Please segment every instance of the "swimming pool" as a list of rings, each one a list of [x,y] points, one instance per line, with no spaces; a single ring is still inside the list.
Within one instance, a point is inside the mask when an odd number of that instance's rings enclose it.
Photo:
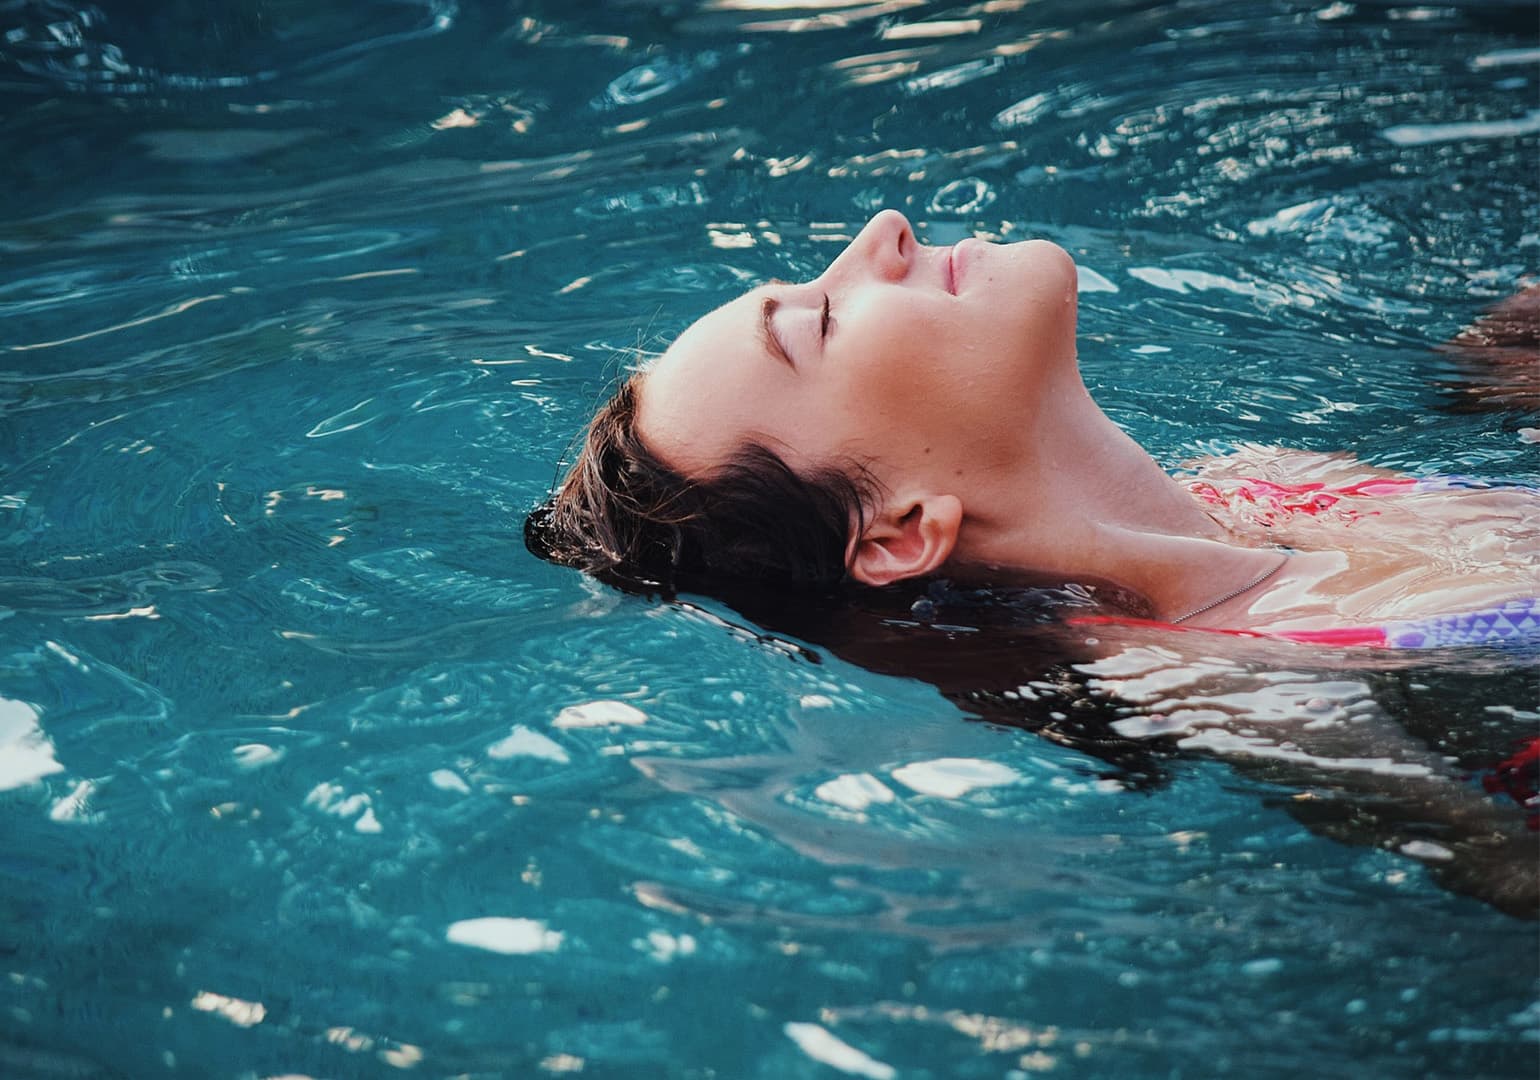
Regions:
[[[1030,730],[1060,713],[1115,711],[1135,673],[1019,659],[1020,726],[971,720],[994,707],[759,628],[715,602],[668,605],[619,594],[527,556],[518,533],[568,440],[613,376],[708,307],[763,277],[809,275],[876,208],[903,208],[927,238],[1048,235],[1082,264],[1082,366],[1097,398],[1166,464],[1252,442],[1355,452],[1391,468],[1540,483],[1532,417],[1455,408],[1461,371],[1431,348],[1534,271],[1540,247],[1534,13],[1356,4],[993,2],[284,3],[140,7],[30,0],[0,8],[0,267],[0,971],[0,1071],[9,1076],[894,1076],[1527,1076],[1540,1038],[1534,927],[1440,884],[1440,832],[1371,792],[1200,754],[1155,754],[1126,767]],[[1534,657],[1466,652],[1381,664],[1295,651],[1170,660],[1166,685],[1249,716],[1345,715],[1477,768],[1537,726]]]

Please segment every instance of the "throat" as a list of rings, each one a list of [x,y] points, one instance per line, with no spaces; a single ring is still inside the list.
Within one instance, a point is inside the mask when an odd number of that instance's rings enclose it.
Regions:
[[[1213,518],[1182,484],[1170,476],[1147,452],[1100,411],[1082,389],[1079,400],[1058,400],[1038,412],[1031,453],[1023,454],[999,488],[975,493],[971,506],[965,501],[965,527],[954,556],[973,577],[1015,578],[1032,572],[1074,582],[1107,581],[1146,598],[1154,617],[1205,623],[1266,591],[1282,574],[1285,558],[1277,548],[1239,539]]]

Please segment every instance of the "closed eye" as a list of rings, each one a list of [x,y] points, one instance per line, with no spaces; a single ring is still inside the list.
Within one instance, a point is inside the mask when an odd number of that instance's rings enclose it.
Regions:
[[[830,320],[830,300],[829,295],[825,292],[823,300],[820,323],[820,335],[822,341],[827,339]]]

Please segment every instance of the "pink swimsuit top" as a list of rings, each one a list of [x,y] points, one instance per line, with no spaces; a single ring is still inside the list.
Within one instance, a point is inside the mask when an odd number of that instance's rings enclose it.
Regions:
[[[1189,490],[1208,503],[1228,507],[1238,501],[1258,507],[1257,520],[1264,525],[1271,525],[1297,514],[1316,516],[1329,513],[1350,522],[1376,513],[1338,504],[1349,498],[1450,490],[1489,486],[1479,482],[1457,477],[1437,478],[1396,477],[1372,478],[1348,485],[1332,486],[1322,483],[1281,484],[1255,477],[1245,477],[1232,489],[1224,490],[1206,480],[1188,483]]]

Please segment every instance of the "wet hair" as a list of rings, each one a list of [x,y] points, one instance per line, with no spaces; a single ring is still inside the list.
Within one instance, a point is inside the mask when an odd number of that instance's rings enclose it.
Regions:
[[[820,653],[797,643],[806,640],[866,669],[928,681],[971,717],[1030,730],[1099,758],[1132,787],[1156,786],[1164,776],[1164,748],[1118,736],[1110,727],[1118,707],[1076,687],[1087,680],[1068,666],[1081,650],[1060,631],[1059,620],[1066,608],[1147,612],[1147,603],[1114,590],[1058,587],[959,587],[943,580],[910,580],[882,588],[852,587],[844,560],[850,536],[861,531],[880,487],[859,462],[798,472],[765,445],[748,444],[703,477],[687,478],[658,457],[636,431],[636,384],[633,376],[599,409],[579,439],[576,460],[554,491],[524,522],[524,543],[538,557],[578,569],[633,594],[655,595],[699,611],[679,593],[701,593],[724,603],[758,628],[734,627],[779,653],[822,664]],[[1051,679],[1063,692],[1021,694],[1017,688],[1034,679]]]
[[[595,415],[580,439],[576,460],[551,497],[527,517],[524,530],[525,545],[536,555],[623,586],[661,589],[667,593],[709,582],[789,588],[799,592],[830,591],[845,583],[848,538],[861,532],[877,487],[867,471],[856,462],[796,471],[770,447],[750,442],[702,477],[686,477],[659,458],[637,432],[636,376],[630,377]]]

